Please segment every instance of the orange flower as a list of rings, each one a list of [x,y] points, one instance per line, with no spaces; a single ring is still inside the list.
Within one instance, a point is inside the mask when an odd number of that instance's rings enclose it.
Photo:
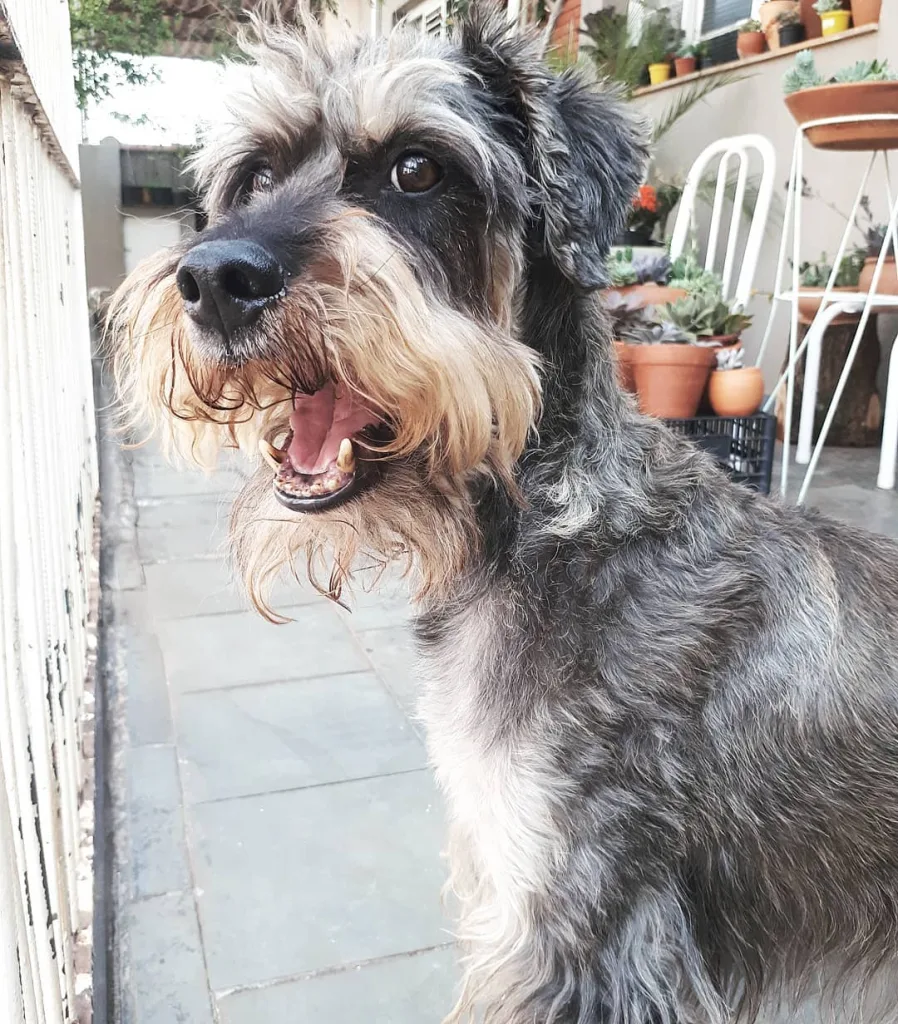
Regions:
[[[634,200],[634,208],[653,213],[657,212],[657,194],[655,188],[649,185],[644,185],[639,188],[638,193]]]

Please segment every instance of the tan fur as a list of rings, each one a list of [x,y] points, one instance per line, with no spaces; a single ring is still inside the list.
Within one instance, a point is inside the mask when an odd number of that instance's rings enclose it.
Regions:
[[[535,354],[493,323],[481,323],[427,294],[414,275],[407,256],[369,214],[348,207],[327,224],[321,256],[292,286],[278,313],[266,313],[263,327],[271,354],[236,370],[212,363],[194,348],[173,278],[180,251],[155,256],[136,270],[116,295],[111,314],[115,376],[132,424],[146,424],[168,453],[212,467],[221,447],[236,446],[256,458],[259,437],[275,440],[287,431],[293,387],[314,389],[330,377],[390,423],[395,437],[377,456],[391,462],[388,482],[333,513],[302,516],[288,512],[270,496],[270,473],[248,489],[235,509],[234,534],[240,566],[254,602],[269,614],[265,592],[277,573],[304,552],[311,574],[328,593],[337,594],[362,551],[385,561],[405,552],[416,569],[420,594],[439,591],[477,547],[465,494],[471,475],[490,474],[512,485],[513,468],[539,412],[539,384]],[[513,282],[496,277],[496,321],[508,325]],[[514,274],[515,260],[509,253],[497,260],[505,274]],[[321,572],[328,551],[334,560],[330,571]]]

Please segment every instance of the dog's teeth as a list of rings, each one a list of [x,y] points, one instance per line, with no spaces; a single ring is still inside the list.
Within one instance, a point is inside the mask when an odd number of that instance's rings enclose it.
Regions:
[[[272,469],[276,471],[280,470],[281,464],[284,454],[281,450],[275,447],[263,438],[259,440],[259,449],[262,456]]]
[[[349,438],[344,438],[341,442],[336,462],[338,469],[344,473],[351,473],[355,467],[355,460],[352,443]]]

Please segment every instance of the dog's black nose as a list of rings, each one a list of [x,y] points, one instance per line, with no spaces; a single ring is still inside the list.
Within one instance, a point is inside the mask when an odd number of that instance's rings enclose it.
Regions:
[[[187,314],[197,323],[215,330],[227,338],[239,329],[249,327],[267,307],[283,294],[285,285],[283,270],[273,255],[260,245],[249,241],[220,240],[200,243],[184,256],[178,267],[176,280]]]

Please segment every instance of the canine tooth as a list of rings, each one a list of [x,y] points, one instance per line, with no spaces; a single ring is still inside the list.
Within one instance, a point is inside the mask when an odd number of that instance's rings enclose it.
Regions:
[[[355,467],[355,459],[352,442],[349,438],[344,438],[341,442],[336,462],[338,469],[344,473],[349,473],[353,471]]]
[[[260,453],[269,466],[276,471],[280,469],[283,456],[283,452],[276,448],[263,438],[258,441]]]

